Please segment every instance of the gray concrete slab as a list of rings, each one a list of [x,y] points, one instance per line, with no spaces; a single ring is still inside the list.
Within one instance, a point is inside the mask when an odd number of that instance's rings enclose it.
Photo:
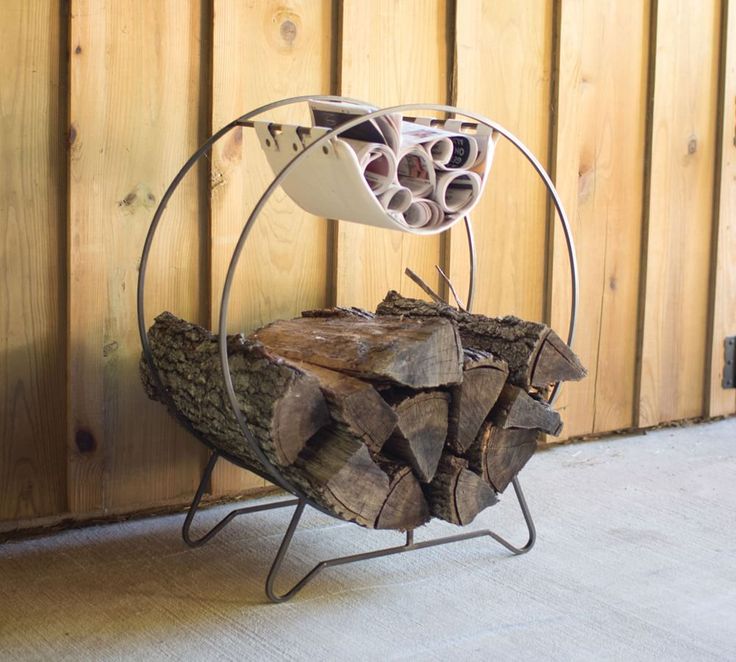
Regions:
[[[486,538],[328,570],[290,604],[264,604],[262,582],[289,516],[286,512],[267,512],[236,521],[208,546],[188,550],[178,538],[182,515],[69,531],[56,536],[0,545],[0,659],[41,659],[416,660],[736,660],[736,419],[697,426],[660,430],[649,434],[560,447],[537,455],[520,475],[540,533],[537,547],[527,556],[512,558]],[[298,533],[288,569],[291,576],[323,558],[402,542],[399,534],[367,531],[311,512]],[[521,540],[524,528],[510,492],[498,506],[483,513],[472,527],[490,526]],[[449,525],[434,523],[416,533],[418,539],[457,531]],[[228,510],[224,506],[204,513],[209,525]]]

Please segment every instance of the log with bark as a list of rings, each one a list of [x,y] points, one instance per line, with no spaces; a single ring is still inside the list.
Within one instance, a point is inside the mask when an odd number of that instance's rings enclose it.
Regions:
[[[238,335],[228,338],[228,351],[234,390],[250,430],[269,460],[279,465],[291,465],[310,438],[329,421],[329,410],[315,378],[285,362],[262,345]],[[250,463],[250,468],[263,474],[264,469],[244,438],[226,394],[221,368],[217,337],[201,327],[187,322],[169,313],[163,313],[157,317],[148,335],[154,360],[165,388],[177,409],[199,433],[205,436],[218,448]],[[142,378],[149,397],[165,402],[165,396],[158,391],[146,363],[141,361]]]
[[[247,336],[235,335],[227,338],[231,377],[238,405],[259,450],[294,490],[324,511],[366,527],[405,530],[420,526],[433,516],[461,525],[469,523],[485,508],[493,504],[534,453],[540,432],[559,433],[560,416],[543,400],[538,390],[561,378],[579,378],[584,372],[573,352],[546,326],[511,318],[493,319],[456,310],[442,303],[425,303],[389,293],[375,315],[354,307],[307,311],[298,319],[277,321]],[[203,440],[235,462],[273,481],[273,476],[247,441],[232,410],[224,388],[217,338],[206,330],[167,313],[157,317],[148,337],[161,382],[157,383],[144,360],[141,364],[142,379],[150,397],[163,402]]]
[[[404,297],[391,290],[377,308],[377,315],[404,316],[410,319],[425,318],[442,318],[450,320],[456,324],[464,347],[488,351],[506,361],[509,367],[509,382],[525,389],[532,387],[543,389],[558,381],[581,380],[587,373],[578,358],[561,338],[545,324],[527,321],[511,316],[496,318],[465,312],[439,302],[432,303]]]
[[[351,315],[329,317],[310,317],[277,321],[255,332],[251,337],[284,356],[311,363],[373,381],[386,381],[414,388],[429,388],[458,383],[462,380],[463,355],[461,342],[455,326],[447,320],[438,318],[431,320],[404,320],[397,318],[365,319]]]

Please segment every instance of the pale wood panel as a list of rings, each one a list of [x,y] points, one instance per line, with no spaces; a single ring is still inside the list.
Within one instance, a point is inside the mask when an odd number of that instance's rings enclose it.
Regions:
[[[636,363],[639,285],[647,95],[648,39],[650,9],[648,0],[603,3],[596,0],[565,0],[560,7],[558,122],[556,140],[556,182],[571,223],[578,256],[580,287],[579,310],[575,349],[590,372],[584,381],[565,385],[558,402],[565,421],[565,437],[630,427],[633,422]],[[555,223],[551,300],[551,325],[561,332],[567,333],[571,291],[567,253],[562,232]]]
[[[0,377],[0,520],[38,517],[65,510],[65,470],[64,397],[65,389],[63,252],[63,153],[59,137],[64,130],[60,125],[60,3],[41,0],[22,2],[4,0],[0,5],[0,59],[3,73],[0,79],[0,157],[4,170],[0,183]]]
[[[456,4],[456,63],[455,84],[456,106],[488,116],[513,132],[532,150],[544,166],[548,166],[553,21],[551,0],[466,0]],[[538,177],[525,159],[503,138],[499,143],[483,200],[472,214],[478,259],[475,311],[490,314],[514,314],[530,319],[542,319],[544,311],[547,222],[546,192]],[[467,291],[469,276],[467,243],[464,227],[459,225],[451,230],[449,257],[452,281],[464,298]]]
[[[720,12],[714,0],[675,0],[657,3],[651,150],[650,194],[646,259],[645,305],[642,345],[639,426],[703,415],[710,255],[712,220]]]
[[[447,103],[448,89],[446,22],[447,8],[444,0],[379,0],[368,2],[361,0],[344,0],[342,6],[342,29],[340,73],[341,94],[383,106],[414,102]],[[408,266],[418,273],[431,285],[438,289],[440,283],[433,265],[442,265],[442,237],[421,237],[342,222],[338,224],[336,297],[338,305],[353,305],[374,308],[390,288],[399,289],[408,296],[425,296],[414,284],[404,276],[404,269]]]
[[[199,3],[78,0],[72,1],[70,119],[71,123],[69,296],[70,302],[70,395],[69,504],[72,511],[82,512],[127,506],[131,509],[179,496],[188,497],[197,483],[203,450],[167,416],[163,407],[146,399],[138,374],[140,347],[136,326],[135,300],[140,250],[155,207],[172,177],[204,136],[200,115],[202,79],[200,44],[202,31]],[[197,195],[197,174],[187,179],[169,206],[150,262],[147,312],[149,325],[154,315],[166,308],[191,320],[202,320],[200,253],[206,218]]]
[[[718,218],[718,230],[714,264],[715,276],[710,394],[708,415],[714,416],[736,413],[736,390],[722,388],[724,360],[724,337],[736,334],[736,6],[732,0],[724,2],[724,22],[722,52],[723,81],[722,102],[722,121],[719,147],[721,151],[720,171],[715,173],[719,183],[719,196],[716,201]]]
[[[216,0],[214,4],[213,85],[212,124],[215,130],[236,117],[265,103],[302,94],[329,94],[332,74],[332,3],[328,0],[277,0],[245,4],[236,0]],[[327,306],[329,286],[330,224],[301,211],[279,189],[261,215],[246,245],[228,313],[231,331],[250,330],[276,319],[294,317],[303,309]],[[248,214],[273,177],[251,130],[236,130],[214,147],[212,164],[211,221],[212,245],[212,327],[216,328],[222,287],[233,250]],[[212,489],[217,495],[265,484],[263,480],[226,463],[220,463],[213,476]],[[309,115],[305,103],[269,114],[264,119],[309,124]]]

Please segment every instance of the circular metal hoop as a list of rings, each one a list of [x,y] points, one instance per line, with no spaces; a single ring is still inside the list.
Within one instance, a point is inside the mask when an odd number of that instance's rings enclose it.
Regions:
[[[452,106],[439,104],[405,104],[377,110],[344,123],[314,141],[290,161],[272,180],[254,207],[245,223],[232,255],[223,287],[218,324],[220,358],[224,382],[231,407],[249,447],[266,471],[268,479],[323,512],[330,513],[308,498],[290,484],[264,454],[248,427],[234,391],[227,352],[227,325],[231,288],[245,243],[257,219],[273,193],[310,150],[319,149],[324,143],[361,123],[390,114],[416,110],[449,113],[465,117],[498,133],[510,142],[529,162],[542,180],[552,200],[566,242],[571,278],[571,305],[567,338],[567,343],[572,346],[575,332],[578,303],[578,273],[576,256],[570,225],[559,196],[548,174],[533,154],[514,134],[495,122],[481,115]],[[304,95],[277,101],[260,107],[232,121],[210,137],[188,160],[168,187],[155,213],[146,238],[140,264],[137,295],[138,326],[144,357],[159,392],[163,394],[169,407],[183,425],[207,446],[212,446],[180,413],[163,385],[152,354],[145,324],[144,305],[146,270],[154,237],[167,203],[183,178],[195,164],[212,146],[232,129],[267,111],[313,99],[365,103],[344,97],[317,95]],[[471,220],[466,216],[465,223],[471,257],[469,304],[472,300],[475,278],[475,256]],[[553,389],[549,398],[551,404],[559,393],[559,382]],[[241,464],[237,459],[224,454],[229,459]]]

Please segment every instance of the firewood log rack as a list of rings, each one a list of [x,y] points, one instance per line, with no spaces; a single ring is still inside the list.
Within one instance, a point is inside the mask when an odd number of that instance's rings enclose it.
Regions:
[[[232,255],[222,293],[219,318],[219,350],[223,377],[230,404],[246,441],[265,469],[262,477],[294,496],[277,501],[234,509],[201,537],[192,537],[192,526],[203,497],[209,486],[212,473],[218,461],[224,459],[242,468],[246,468],[238,458],[212,446],[177,409],[162,383],[152,355],[145,319],[145,289],[147,268],[154,239],[168,202],[188,172],[218,141],[235,128],[253,128],[253,119],[271,110],[311,100],[363,102],[338,96],[304,95],[279,100],[259,107],[235,119],[216,132],[193,153],[170,183],[155,212],[146,237],[141,257],[137,293],[137,318],[144,359],[149,366],[153,379],[179,423],[212,451],[182,527],[182,538],[191,548],[205,545],[236,517],[263,511],[296,506],[266,579],[265,590],[268,599],[276,603],[288,601],[326,568],[482,537],[490,537],[514,555],[526,554],[536,543],[536,528],[517,476],[512,483],[529,536],[523,545],[517,546],[489,528],[415,542],[414,530],[406,531],[404,544],[347,556],[340,556],[319,562],[289,589],[280,594],[274,586],[305,509],[308,505],[334,517],[291,485],[265,455],[248,428],[234,391],[227,352],[227,324],[231,290],[238,264],[248,236],[266,204],[276,189],[309,151],[322,148],[332,138],[363,122],[393,113],[426,111],[452,114],[492,129],[509,142],[523,155],[541,179],[553,204],[566,244],[570,274],[571,300],[566,344],[573,346],[578,306],[578,269],[571,228],[560,198],[549,175],[531,151],[512,133],[494,121],[481,115],[448,105],[420,103],[399,105],[380,109],[342,124],[314,141],[292,159],[272,180],[248,216]],[[470,259],[469,289],[467,297],[467,310],[471,309],[475,291],[477,260],[471,217],[463,217]],[[548,400],[552,405],[559,393],[559,381],[551,391]]]

